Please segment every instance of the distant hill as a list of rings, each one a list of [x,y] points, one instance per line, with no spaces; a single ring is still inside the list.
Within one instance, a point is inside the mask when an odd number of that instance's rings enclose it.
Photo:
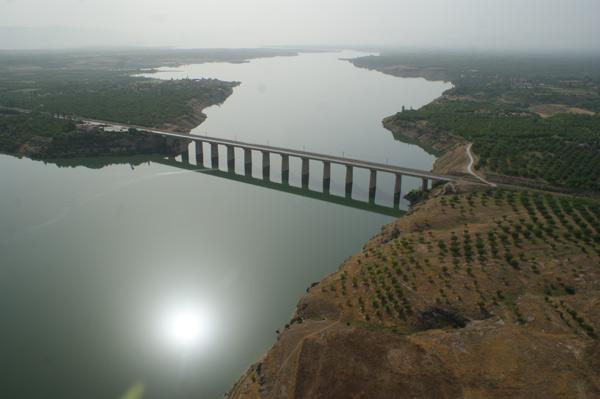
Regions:
[[[140,42],[128,34],[112,30],[94,29],[67,28],[63,27],[28,27],[0,26],[0,49],[8,49],[12,50],[21,49],[53,49],[87,47],[114,46],[121,46],[138,45]]]

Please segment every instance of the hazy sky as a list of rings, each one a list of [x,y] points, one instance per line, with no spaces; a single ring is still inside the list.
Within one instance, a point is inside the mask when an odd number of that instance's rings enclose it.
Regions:
[[[77,34],[63,33],[66,45],[75,40],[86,44],[110,44],[173,45],[183,47],[246,47],[266,45],[309,44],[342,44],[444,47],[523,48],[600,48],[600,0],[241,0],[0,0],[0,27],[36,27],[84,28],[90,32]],[[12,36],[6,35],[0,46],[18,47],[19,35],[13,32]]]

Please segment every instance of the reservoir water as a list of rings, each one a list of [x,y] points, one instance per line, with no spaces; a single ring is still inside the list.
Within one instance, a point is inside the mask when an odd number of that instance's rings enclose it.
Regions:
[[[190,170],[148,158],[75,160],[65,166],[0,155],[0,393],[6,398],[122,398],[127,391],[133,398],[220,398],[251,362],[257,361],[276,339],[275,331],[288,322],[295,305],[310,284],[333,270],[392,218],[385,215],[226,179],[212,172]],[[158,78],[216,78],[242,82],[225,104],[207,109],[208,119],[194,133],[351,157],[429,170],[435,158],[416,146],[396,141],[381,125],[381,119],[405,107],[419,107],[440,95],[450,85],[418,79],[401,79],[357,68],[342,59],[361,54],[342,52],[259,59],[243,64],[210,63],[163,70],[151,76]],[[390,203],[391,176],[382,176],[376,202],[383,205]],[[367,172],[356,171],[355,197],[366,197]],[[342,192],[343,171],[332,167],[332,193]],[[291,184],[298,183],[299,166],[291,162]],[[420,184],[407,178],[403,192]],[[277,159],[272,160],[273,180],[277,180]],[[318,191],[319,181],[313,180],[310,188]]]

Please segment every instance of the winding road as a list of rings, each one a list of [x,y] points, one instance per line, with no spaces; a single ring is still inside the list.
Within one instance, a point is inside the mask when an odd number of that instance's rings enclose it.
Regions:
[[[496,187],[497,185],[488,181],[485,179],[476,174],[473,170],[474,158],[471,151],[472,143],[469,143],[466,149],[467,155],[469,159],[469,163],[467,167],[467,170],[469,174],[470,174],[482,182],[492,187]]]

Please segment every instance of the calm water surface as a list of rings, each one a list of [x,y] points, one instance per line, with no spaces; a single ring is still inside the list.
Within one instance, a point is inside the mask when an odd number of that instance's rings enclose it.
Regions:
[[[101,168],[67,167],[0,155],[0,393],[6,398],[120,398],[128,389],[144,391],[144,398],[220,398],[242,372],[274,342],[276,330],[288,321],[297,301],[309,285],[334,269],[392,218],[377,214],[220,178],[210,173],[200,173],[158,163],[130,159]],[[357,68],[337,58],[352,56],[353,52],[259,59],[245,64],[215,64],[193,65],[159,73],[157,77],[212,77],[243,82],[223,106],[207,109],[208,119],[195,133],[337,154],[429,170],[434,159],[417,147],[397,142],[380,125],[380,119],[405,106],[418,107],[438,96],[448,85],[416,79],[400,79]],[[342,170],[333,169],[332,192],[342,191]],[[368,178],[357,171],[356,198],[367,195],[360,182]],[[387,203],[391,189],[383,183],[377,201]],[[273,180],[277,180],[277,159],[272,159]],[[311,164],[311,172],[319,170],[319,164]],[[299,179],[292,169],[292,184]],[[310,186],[319,187],[316,176]]]

